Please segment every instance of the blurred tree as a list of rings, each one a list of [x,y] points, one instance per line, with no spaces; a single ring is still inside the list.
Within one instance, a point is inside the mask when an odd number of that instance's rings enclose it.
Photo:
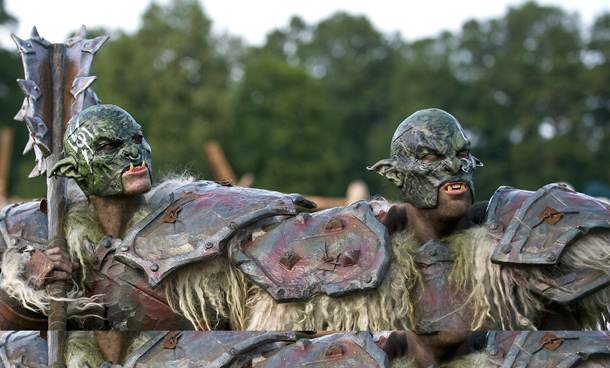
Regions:
[[[238,88],[235,115],[235,124],[230,141],[230,158],[238,172],[252,171],[256,177],[255,186],[287,192],[298,192],[320,195],[344,195],[346,187],[341,183],[341,165],[344,159],[339,156],[336,149],[340,131],[339,126],[331,121],[331,106],[328,94],[322,82],[308,75],[303,67],[289,65],[285,59],[267,53],[255,52],[249,59],[244,79]]]
[[[356,179],[376,180],[372,175],[367,175],[365,167],[372,164],[376,158],[370,152],[370,143],[368,138],[381,122],[386,121],[390,113],[389,94],[389,85],[392,80],[395,60],[397,56],[396,49],[401,43],[395,38],[386,37],[373,27],[369,20],[363,16],[354,16],[340,11],[316,25],[307,25],[301,18],[293,17],[288,28],[277,30],[269,34],[266,45],[261,50],[284,58],[289,64],[301,66],[314,78],[319,79],[327,91],[332,109],[329,113],[331,122],[341,132],[333,147],[341,161],[341,174],[337,188],[342,188],[331,195],[344,195],[349,182]]]
[[[218,138],[230,118],[233,101],[229,84],[229,67],[226,60],[215,49],[216,40],[210,33],[211,22],[206,16],[197,0],[174,0],[164,7],[153,3],[143,15],[141,28],[133,35],[122,34],[102,48],[93,67],[93,74],[100,77],[96,87],[97,95],[106,103],[111,103],[123,107],[143,125],[145,136],[153,148],[153,163],[156,173],[166,174],[187,168],[199,175],[206,167],[201,148],[204,141]]]
[[[16,82],[16,78],[24,78],[24,73],[20,57],[16,47],[10,50],[0,48],[0,93],[0,128],[7,127],[12,128],[14,138],[11,164],[8,181],[8,194],[13,197],[28,198],[41,197],[46,195],[46,182],[44,178],[28,179],[28,176],[35,164],[35,160],[33,151],[22,157],[22,153],[28,140],[29,131],[23,122],[18,122],[13,119],[21,106],[24,95]],[[0,27],[10,27],[17,24],[17,20],[6,11],[4,0],[0,0]],[[27,39],[30,35],[17,35]]]

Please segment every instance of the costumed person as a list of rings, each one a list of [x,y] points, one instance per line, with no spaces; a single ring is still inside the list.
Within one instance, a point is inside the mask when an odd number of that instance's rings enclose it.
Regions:
[[[448,113],[438,109],[427,109],[415,113],[400,124],[391,142],[391,158],[380,161],[368,169],[389,179],[397,185],[405,203],[391,204],[371,203],[391,235],[391,260],[389,269],[379,288],[341,298],[317,295],[305,303],[276,304],[268,294],[257,290],[251,300],[249,328],[258,330],[287,328],[291,329],[372,330],[406,329],[424,334],[438,331],[454,331],[456,341],[461,341],[460,331],[483,330],[531,329],[554,330],[607,329],[610,300],[610,262],[609,231],[610,207],[603,202],[555,184],[548,185],[535,193],[502,186],[489,202],[474,203],[474,172],[481,162],[470,153],[470,143],[458,121]],[[273,228],[260,242],[272,239]]]
[[[2,290],[5,309],[0,308],[4,325],[11,329],[25,328],[22,324],[32,319],[44,323],[44,318],[35,313],[46,314],[50,298],[43,286],[57,279],[75,280],[67,303],[73,320],[80,320],[70,328],[129,330],[203,329],[246,329],[245,310],[249,284],[244,275],[261,284],[270,285],[268,292],[287,300],[303,300],[318,292],[336,296],[376,287],[383,277],[389,259],[387,251],[387,230],[374,217],[371,209],[363,200],[347,207],[311,214],[298,214],[295,205],[311,208],[316,205],[299,195],[238,187],[206,181],[185,184],[181,181],[166,181],[153,188],[149,145],[143,137],[141,128],[127,112],[113,105],[94,105],[69,120],[64,139],[64,157],[53,168],[49,174],[72,178],[85,195],[71,201],[65,223],[70,255],[53,248],[47,249],[45,202],[34,202],[9,206],[3,210],[0,222],[3,236],[0,245],[4,249]],[[249,246],[266,235],[264,229],[283,227],[285,222],[295,225],[278,247],[261,249]]]

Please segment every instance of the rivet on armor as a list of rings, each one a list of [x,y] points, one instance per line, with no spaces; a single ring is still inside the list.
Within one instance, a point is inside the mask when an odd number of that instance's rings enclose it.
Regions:
[[[496,230],[498,228],[498,224],[496,222],[492,222],[489,224],[489,228],[492,230]]]
[[[331,343],[325,353],[325,357],[335,357],[343,355],[343,348],[339,345],[335,343]]]
[[[121,251],[125,251],[124,252],[129,250],[129,246],[127,245],[121,247]]]
[[[234,356],[237,356],[238,355],[238,351],[234,348],[230,348],[229,351],[230,354]]]
[[[208,242],[205,244],[205,248],[207,249],[211,249],[213,247],[213,243],[212,242]]]
[[[237,222],[231,221],[229,225],[234,229],[237,229],[238,227],[236,223]]]
[[[297,253],[292,250],[285,250],[283,254],[279,261],[280,264],[284,267],[289,270],[293,270],[292,269],[294,266],[301,258]]]
[[[496,356],[498,354],[498,350],[495,348],[493,348],[489,350],[489,354],[492,356]]]
[[[367,283],[367,284],[372,282],[372,276],[370,275],[366,275],[364,279],[365,283]]]
[[[510,253],[512,249],[510,245],[508,244],[506,244],[501,247],[501,252],[505,254],[506,254]]]
[[[12,237],[11,240],[11,246],[15,246],[19,243],[20,239],[17,237]]]
[[[296,350],[304,350],[311,345],[311,341],[306,339],[302,339],[300,340],[299,340],[295,343],[294,348]]]
[[[359,249],[356,250],[346,251],[342,253],[341,257],[339,257],[340,262],[341,266],[346,267],[352,266],[357,264],[359,259],[360,251]]]
[[[277,292],[277,293],[279,297],[283,297],[285,293],[284,289],[279,289]]]
[[[557,258],[555,254],[551,252],[550,252],[545,255],[545,260],[548,262],[555,262]]]
[[[154,272],[158,271],[159,267],[159,265],[155,263],[156,264],[151,265],[150,269]]]
[[[101,242],[102,246],[106,248],[110,248],[112,245],[112,237],[107,235],[101,239]]]
[[[326,231],[339,230],[343,229],[344,227],[343,221],[341,219],[333,217],[333,218],[330,219],[326,225],[325,229]]]
[[[438,253],[436,249],[434,249],[430,251],[429,254],[432,258],[433,257],[437,256]]]

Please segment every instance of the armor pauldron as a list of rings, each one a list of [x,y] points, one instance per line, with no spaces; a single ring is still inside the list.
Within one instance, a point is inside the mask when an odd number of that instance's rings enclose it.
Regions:
[[[306,366],[311,368],[322,367],[350,368],[355,367],[373,367],[390,368],[389,358],[374,342],[370,333],[366,332],[357,332],[337,333],[313,339],[301,339],[297,343],[285,347],[267,359],[260,368],[275,368],[291,366],[296,367]]]
[[[505,186],[499,188],[492,198],[488,206],[486,224],[494,236],[501,240],[491,256],[492,263],[551,266],[558,264],[562,255],[569,246],[592,229],[610,229],[610,205],[594,198],[574,191],[561,184],[549,184],[535,192],[521,190]],[[540,282],[532,282],[532,291],[558,303],[567,304],[610,284],[610,275],[601,271],[585,269],[575,269],[566,274],[557,274],[552,285]]]
[[[46,201],[33,201],[13,204],[5,207],[0,214],[0,251],[3,252],[8,247],[16,247],[26,249],[36,249],[45,250],[47,247],[48,230],[46,210]]]
[[[279,342],[292,342],[296,340],[294,332],[252,331],[222,331],[208,332],[194,331],[168,332],[157,332],[153,337],[140,348],[134,351],[127,359],[123,367],[127,368],[142,367],[164,367],[173,366],[214,368],[252,366],[247,363],[255,356],[280,348]]]
[[[367,201],[358,201],[348,206],[330,209],[310,214],[302,213],[295,217],[282,222],[276,227],[261,235],[253,234],[252,239],[245,242],[242,246],[234,245],[233,260],[245,275],[253,282],[265,290],[278,302],[304,301],[316,293],[321,292],[334,297],[342,296],[357,291],[379,287],[389,263],[389,236],[386,228],[375,219]]]
[[[526,367],[553,367],[568,368],[576,366],[586,360],[591,356],[607,356],[610,360],[610,337],[603,332],[593,331],[554,331],[550,332],[538,331],[491,331],[489,335],[486,350],[487,356],[501,368]]]
[[[291,196],[277,192],[233,186],[225,186],[208,181],[202,181],[178,188],[160,204],[158,208],[133,227],[126,236],[115,255],[115,259],[144,271],[151,287],[155,287],[175,269],[190,263],[212,259],[224,251],[223,247],[227,240],[239,230],[258,221],[278,215],[296,215],[296,210]]]

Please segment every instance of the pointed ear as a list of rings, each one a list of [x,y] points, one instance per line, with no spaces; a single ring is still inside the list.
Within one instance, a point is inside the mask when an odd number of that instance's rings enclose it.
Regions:
[[[69,156],[61,160],[56,163],[48,175],[49,178],[53,176],[57,176],[66,177],[72,179],[78,180],[82,178],[82,175],[78,171],[78,165],[76,161],[73,157]]]
[[[397,170],[397,160],[392,158],[390,159],[385,159],[381,160],[372,166],[366,168],[370,171],[378,174],[384,177],[393,182],[398,186],[401,186],[403,183],[403,177],[402,173]]]

